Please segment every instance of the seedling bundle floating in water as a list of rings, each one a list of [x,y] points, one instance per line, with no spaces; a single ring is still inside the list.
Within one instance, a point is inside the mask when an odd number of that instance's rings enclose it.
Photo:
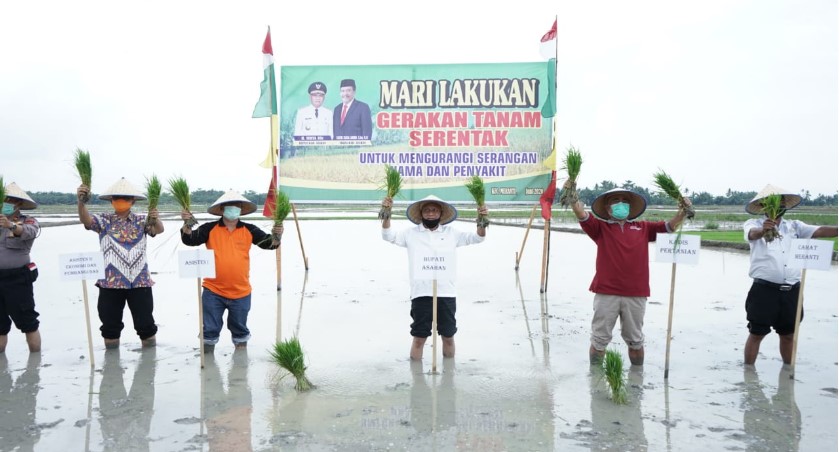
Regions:
[[[296,337],[292,337],[291,339],[275,343],[274,347],[270,352],[273,361],[293,375],[296,380],[295,389],[299,391],[307,391],[315,387],[308,379],[305,374],[306,369],[304,355],[301,345]]]
[[[467,189],[474,199],[479,208],[485,205],[485,186],[483,180],[478,176],[473,176],[465,185]],[[478,227],[485,228],[489,226],[489,220],[487,216],[479,213],[476,219]]]
[[[623,359],[621,353],[615,350],[606,350],[602,365],[603,375],[610,389],[611,398],[615,404],[627,404],[626,383],[623,367]]]

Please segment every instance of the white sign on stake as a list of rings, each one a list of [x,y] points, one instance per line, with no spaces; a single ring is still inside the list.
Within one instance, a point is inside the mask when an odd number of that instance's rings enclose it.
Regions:
[[[412,277],[416,280],[434,280],[455,279],[456,262],[454,253],[445,253],[437,252],[429,249],[423,250],[417,254],[417,258],[413,264],[413,273]]]
[[[178,257],[179,265],[179,276],[182,278],[196,278],[207,277],[211,278],[215,277],[215,263],[213,251],[200,248],[184,250],[179,251]]]
[[[696,235],[684,234],[664,234],[658,233],[656,239],[655,251],[656,261],[658,262],[682,264],[689,264],[693,265],[698,264],[701,241],[700,237]]]
[[[77,280],[100,279],[104,278],[104,260],[102,252],[90,252],[86,253],[76,253],[59,255],[59,265],[62,280]]]
[[[829,240],[807,239],[793,239],[789,250],[787,263],[787,267],[794,268],[820,270],[829,270],[832,262],[833,246],[833,241]]]

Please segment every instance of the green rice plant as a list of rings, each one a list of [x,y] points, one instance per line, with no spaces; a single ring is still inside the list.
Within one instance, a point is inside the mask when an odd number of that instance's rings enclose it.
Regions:
[[[559,201],[561,206],[568,207],[576,203],[579,199],[576,182],[577,178],[580,173],[583,160],[580,152],[572,146],[570,146],[563,160],[563,169],[567,171],[568,177],[563,186]]]
[[[609,387],[612,401],[617,404],[627,404],[626,381],[623,366],[623,359],[621,353],[616,350],[610,349],[606,350],[602,365],[603,375]]]
[[[479,208],[483,207],[485,204],[485,188],[484,181],[478,176],[473,176],[465,185],[466,188],[472,196]],[[481,228],[486,228],[489,224],[488,216],[483,214],[478,214],[476,220],[477,226]]]
[[[151,177],[146,179],[146,195],[149,205],[148,207],[149,211],[157,208],[161,193],[162,187],[160,182],[156,175],[152,174]],[[157,219],[151,219],[148,223],[149,228],[155,226]]]
[[[776,221],[782,209],[782,195],[778,194],[772,194],[765,197],[761,202],[761,210],[771,221]],[[773,228],[765,232],[764,236],[765,242],[771,242],[778,238],[778,239],[783,238],[775,226]]]
[[[402,187],[402,178],[397,169],[389,165],[385,165],[385,178],[384,182],[380,188],[386,190],[386,196],[392,199],[398,194]],[[381,220],[389,219],[391,216],[392,206],[382,206],[377,217]]]
[[[688,205],[686,199],[682,194],[680,188],[669,175],[662,170],[660,170],[653,175],[653,181],[660,191],[676,201],[679,207],[685,211],[687,219],[693,219],[695,215],[695,210],[692,205]]]
[[[0,204],[4,203],[6,198],[5,186],[3,176],[0,176]]]
[[[189,186],[183,177],[178,177],[169,179],[169,191],[180,207],[184,210],[190,212],[191,202]],[[191,228],[197,224],[197,221],[192,217],[189,219],[184,221],[185,225]]]
[[[295,389],[299,391],[306,391],[315,387],[308,379],[305,374],[307,368],[305,364],[304,353],[297,337],[293,337],[285,341],[276,342],[272,350],[270,350],[270,355],[273,361],[281,367],[289,372],[296,380]]]
[[[82,184],[86,186],[90,189],[92,181],[92,167],[89,152],[83,150],[79,148],[77,148],[74,155],[74,164]],[[90,192],[82,197],[81,202],[86,203],[90,201]]]
[[[272,212],[272,219],[275,227],[283,224],[283,222],[291,211],[291,204],[288,195],[277,189],[276,194],[275,206]],[[272,233],[272,240],[279,242],[282,237],[279,236]]]

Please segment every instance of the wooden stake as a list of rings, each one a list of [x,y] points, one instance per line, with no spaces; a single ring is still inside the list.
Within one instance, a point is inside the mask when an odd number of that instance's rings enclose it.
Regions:
[[[95,367],[93,349],[91,328],[89,310],[88,295],[86,286],[86,282],[83,278],[82,282],[84,307],[86,324],[87,328],[87,334],[89,349],[89,354],[91,370]]]
[[[801,319],[803,307],[803,297],[806,274],[806,268],[802,269],[798,295],[796,313],[794,334],[793,337],[793,344],[790,367],[790,379],[794,379],[795,367],[797,351],[797,346]]]
[[[297,230],[298,238],[300,243],[301,251],[304,263],[304,267],[307,272],[309,268],[308,265],[308,260],[305,252],[303,243],[302,238],[301,231],[297,217],[295,205],[292,202],[291,206],[295,223]]]
[[[432,306],[432,332],[431,330],[432,338],[432,374],[437,374],[437,310],[438,306],[437,293],[437,281],[435,278],[432,282],[433,289]]]
[[[520,251],[516,256],[516,261],[515,270],[518,271],[519,269],[519,265],[524,249],[525,245],[531,226],[533,220],[537,209],[538,205],[534,205],[528,222],[526,230],[521,247]]]
[[[669,302],[668,325],[667,330],[666,351],[665,366],[664,379],[667,381],[669,374],[670,347],[672,335],[672,322],[674,303],[674,289],[675,285],[676,263],[672,263],[671,277],[670,298]]]
[[[198,312],[198,323],[199,327],[198,331],[199,343],[200,365],[201,369],[205,368],[204,359],[204,349],[203,326],[203,305],[201,295],[201,277],[197,278]]]

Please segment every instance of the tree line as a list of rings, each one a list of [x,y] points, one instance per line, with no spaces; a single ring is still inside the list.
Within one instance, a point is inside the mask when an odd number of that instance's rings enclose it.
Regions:
[[[663,193],[636,185],[633,181],[627,180],[620,185],[607,180],[595,184],[592,188],[578,189],[580,200],[589,205],[593,202],[595,198],[604,192],[616,188],[629,189],[644,196],[651,205],[675,205],[675,201]],[[756,196],[757,191],[737,191],[729,189],[724,195],[715,195],[705,191],[696,192],[684,187],[683,192],[692,200],[693,205],[745,205]],[[38,203],[44,205],[76,205],[76,193],[49,192],[29,192],[30,196]],[[809,190],[803,190],[800,194],[802,198],[801,206],[837,206],[837,192],[831,195],[819,194],[814,197]],[[209,205],[216,201],[225,192],[220,190],[212,190],[198,189],[191,192],[191,202],[197,205]],[[252,190],[241,193],[248,199],[260,205],[264,203],[268,193],[258,193]],[[160,205],[175,205],[175,201],[169,193],[161,193]],[[100,200],[93,194],[90,204],[106,204],[109,202]]]

